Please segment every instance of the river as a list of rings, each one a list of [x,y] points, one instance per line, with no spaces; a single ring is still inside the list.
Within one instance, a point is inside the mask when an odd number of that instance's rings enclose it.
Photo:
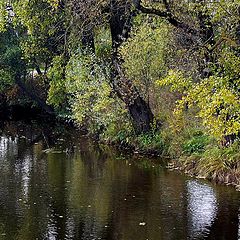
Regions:
[[[167,170],[162,162],[141,157],[132,157],[121,154],[106,146],[99,146],[86,137],[70,129],[65,130],[60,126],[50,126],[33,122],[29,123],[15,122],[2,123],[0,129],[0,240],[34,240],[47,239],[56,240],[60,239],[93,240],[101,239],[110,240],[175,240],[196,239],[235,240],[240,239],[240,193],[231,187],[217,185],[185,176],[181,173]]]

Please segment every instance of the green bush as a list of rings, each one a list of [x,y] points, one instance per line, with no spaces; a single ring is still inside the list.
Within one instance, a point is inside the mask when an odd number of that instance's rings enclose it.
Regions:
[[[183,152],[190,155],[194,153],[200,153],[204,152],[205,149],[208,144],[209,144],[210,140],[208,136],[204,135],[196,135],[191,138],[191,139],[184,142],[183,147]]]
[[[153,132],[146,134],[142,134],[137,137],[137,141],[140,148],[140,149],[145,150],[156,150],[162,152],[164,151],[165,145],[162,136],[159,132]]]

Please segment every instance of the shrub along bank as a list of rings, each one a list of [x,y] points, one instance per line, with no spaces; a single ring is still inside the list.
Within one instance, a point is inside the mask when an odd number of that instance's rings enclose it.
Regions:
[[[238,185],[240,121],[240,24],[239,17],[240,7],[239,0],[229,1],[225,0],[219,1],[162,0],[157,1],[147,0],[108,0],[104,1],[94,0],[89,1],[77,0],[62,1],[50,0],[29,1],[25,0],[14,0],[10,3],[0,1],[0,101],[10,105],[14,103],[34,106],[68,121],[74,121],[77,126],[84,127],[102,141],[113,142],[125,147],[130,146],[137,152],[165,155],[176,160],[174,165],[193,175],[214,179],[220,182],[233,182]]]

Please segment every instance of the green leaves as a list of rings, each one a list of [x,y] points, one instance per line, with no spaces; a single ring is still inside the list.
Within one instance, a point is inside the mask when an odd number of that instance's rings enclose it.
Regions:
[[[194,153],[196,154],[204,152],[204,151],[206,147],[209,143],[210,141],[208,136],[204,135],[198,135],[200,136],[195,136],[193,137],[189,140],[185,142],[184,141],[183,148],[183,152],[190,155]]]
[[[10,71],[7,71],[3,69],[0,69],[0,74],[1,78],[0,83],[0,92],[3,92],[4,91],[11,86],[12,86],[13,82],[14,83],[13,79],[14,79]]]
[[[142,23],[133,30],[132,36],[123,46],[120,51],[121,54],[124,60],[123,66],[124,66],[127,76],[134,81],[135,85],[140,89],[143,95],[147,98],[149,94],[150,89],[154,87],[154,82],[162,76],[166,70],[166,63],[165,61],[167,52],[168,36],[168,28],[166,24],[160,23],[153,19],[154,23],[149,23],[141,19],[136,19]]]
[[[126,118],[127,113],[121,102],[116,97],[112,90],[110,83],[110,67],[108,63],[101,60],[94,55],[79,50],[71,56],[70,60],[66,67],[66,77],[64,86],[69,102],[71,106],[72,116],[79,125],[86,124],[93,133],[100,132],[106,136],[111,132],[121,131],[124,127],[124,125],[130,125],[127,116]]]
[[[24,71],[23,61],[22,57],[22,53],[17,37],[12,30],[13,29],[6,28],[6,31],[2,32],[0,32],[0,91],[3,92],[14,84],[15,80],[14,77],[17,71]]]
[[[65,84],[65,74],[64,57],[62,56],[56,56],[53,60],[52,65],[48,72],[48,77],[50,80],[50,87],[48,93],[48,103],[52,105],[57,109],[66,107],[67,105],[66,99],[67,101],[66,94],[67,94]]]
[[[8,14],[6,10],[6,6],[7,2],[3,0],[1,0],[0,3],[0,32],[2,32],[6,30],[6,26],[7,18]]]

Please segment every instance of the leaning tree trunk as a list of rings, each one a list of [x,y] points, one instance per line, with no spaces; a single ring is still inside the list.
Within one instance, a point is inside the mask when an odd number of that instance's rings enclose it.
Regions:
[[[130,114],[135,131],[138,134],[149,132],[151,129],[154,117],[149,105],[143,98],[140,94],[137,89],[129,79],[125,77],[125,75],[121,68],[121,60],[117,56],[113,55],[112,64],[113,69],[112,70],[112,85],[114,90],[118,96],[125,104]]]
[[[118,49],[124,41],[128,36],[131,29],[131,19],[134,13],[130,11],[130,5],[124,4],[126,5],[119,5],[119,0],[111,0],[111,12],[110,25],[113,51],[112,56],[112,82],[114,90],[127,107],[132,120],[135,131],[138,134],[149,132],[151,129],[154,117],[149,105],[143,98],[139,93],[136,88],[133,84],[130,79],[126,78],[124,73],[121,68],[122,63],[122,59],[118,55]]]
[[[137,134],[143,133],[145,132],[149,132],[151,129],[153,121],[153,115],[151,110],[149,106],[145,100],[140,96],[138,95],[137,97],[132,104],[128,106],[128,109],[133,121],[134,128]]]

